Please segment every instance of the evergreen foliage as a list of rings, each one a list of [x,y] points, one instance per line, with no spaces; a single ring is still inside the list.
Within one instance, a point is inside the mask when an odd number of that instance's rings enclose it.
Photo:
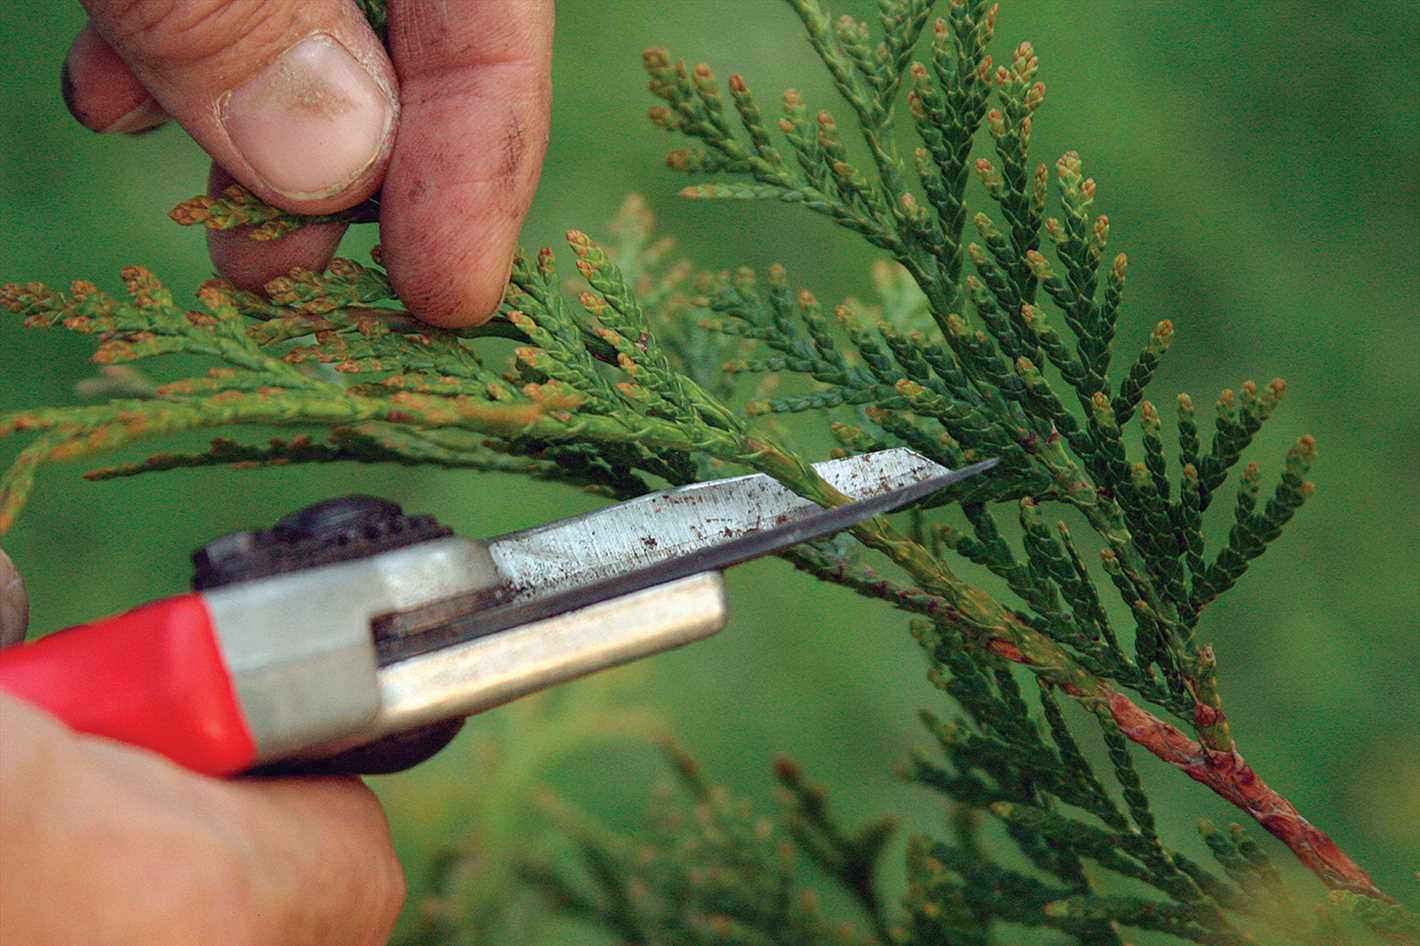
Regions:
[[[839,117],[789,90],[772,122],[744,79],[647,51],[653,123],[689,141],[669,154],[670,166],[710,179],[684,189],[691,199],[783,200],[827,217],[881,249],[876,301],[825,305],[782,270],[696,273],[651,236],[644,208],[629,202],[605,248],[577,230],[567,236],[583,286],[570,303],[550,250],[518,259],[499,317],[477,329],[449,332],[421,325],[402,309],[381,267],[346,260],[272,281],[265,298],[209,281],[189,311],[143,269],[125,271],[126,298],[78,281],[66,290],[6,284],[0,304],[32,325],[95,335],[97,363],[110,367],[98,403],[0,414],[0,435],[33,435],[0,483],[0,532],[9,527],[43,462],[76,458],[179,431],[232,428],[208,450],[94,471],[101,479],[180,467],[340,461],[418,463],[534,475],[620,498],[745,467],[767,473],[823,505],[845,502],[789,443],[777,414],[821,412],[846,453],[904,444],[950,467],[996,456],[998,469],[902,515],[785,554],[795,567],[906,611],[943,705],[922,718],[934,746],[905,762],[903,775],[944,802],[943,833],[908,841],[909,892],[898,903],[884,895],[875,876],[894,823],[847,828],[793,762],[776,767],[786,805],[782,828],[724,792],[679,750],[669,754],[683,791],[662,797],[644,834],[617,837],[555,802],[547,809],[580,853],[585,871],[530,861],[523,872],[561,907],[637,944],[986,944],[1007,941],[1018,926],[1046,928],[1059,942],[1126,943],[1140,929],[1206,944],[1420,942],[1420,923],[1244,762],[1224,706],[1214,656],[1199,627],[1206,606],[1236,583],[1311,494],[1312,438],[1297,439],[1267,496],[1258,464],[1242,467],[1227,540],[1208,545],[1202,520],[1286,390],[1281,380],[1222,392],[1209,432],[1184,394],[1170,424],[1145,393],[1175,331],[1166,320],[1136,342],[1138,355],[1117,364],[1128,261],[1107,253],[1111,228],[1077,154],[1033,164],[1029,140],[1046,92],[1028,42],[992,67],[996,7],[982,0],[879,0],[877,25],[831,16],[814,0],[789,0],[848,110]],[[1138,772],[1139,748],[1214,791],[1274,836],[1332,892],[1287,891],[1267,846],[1242,829],[1199,826],[1214,863],[1195,862],[1161,838]],[[306,223],[233,187],[218,199],[195,198],[172,212],[176,220],[273,240]],[[862,914],[849,923],[830,920],[794,865],[802,856],[843,887]],[[180,352],[206,361],[207,373],[155,384],[128,367]],[[1092,765],[1064,700],[1077,702],[1104,746],[1105,766]],[[1059,517],[1068,513],[1096,534],[1097,562]],[[243,428],[293,427],[295,437],[254,443]],[[972,581],[971,573],[994,575],[1011,595],[1000,599]],[[995,213],[967,212],[974,177]],[[970,157],[983,125],[995,159]],[[898,148],[904,123],[919,142],[908,155]],[[1117,594],[1129,619],[1121,625],[1105,601]]]

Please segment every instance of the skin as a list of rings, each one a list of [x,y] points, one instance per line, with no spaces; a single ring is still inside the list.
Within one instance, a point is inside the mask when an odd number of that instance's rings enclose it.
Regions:
[[[492,315],[502,298],[520,228],[536,188],[550,127],[552,0],[389,0],[388,49],[381,44],[350,0],[83,0],[91,21],[72,46],[64,70],[64,99],[79,122],[96,131],[142,132],[170,118],[181,124],[214,159],[211,193],[235,179],[272,204],[297,212],[324,213],[352,207],[379,191],[382,250],[395,287],[411,310],[430,323],[446,326],[477,325]],[[373,163],[338,193],[293,200],[271,189],[234,147],[220,120],[222,99],[299,42],[317,32],[332,36],[398,98],[399,113],[386,146]],[[233,231],[209,235],[210,254],[222,275],[251,290],[296,265],[320,269],[336,249],[343,227],[311,227],[281,241],[256,243]]]
[[[521,224],[538,180],[549,126],[552,0],[390,0],[387,50],[348,0],[84,0],[90,21],[72,46],[63,71],[63,98],[76,119],[91,130],[135,134],[175,119],[214,158],[210,192],[237,180],[269,202],[294,212],[321,213],[348,208],[380,192],[382,249],[395,287],[415,314],[434,324],[465,327],[488,319],[501,301]],[[404,901],[405,884],[378,801],[356,778],[214,780],[194,775],[150,753],[73,732],[47,714],[0,693],[0,944],[376,944],[385,942]],[[335,192],[291,198],[269,187],[233,145],[220,118],[224,97],[316,32],[330,37],[352,54],[399,103],[377,158]],[[212,233],[208,241],[214,264],[226,278],[251,289],[295,266],[322,268],[335,250],[343,228],[322,225],[273,243],[250,242],[237,233]],[[1,644],[13,642],[24,620],[23,589],[4,558],[0,584]]]
[[[385,943],[403,902],[405,887],[382,810],[372,793],[355,778],[218,781],[191,774],[150,753],[73,732],[43,712],[0,693],[0,944],[51,944],[376,944]]]

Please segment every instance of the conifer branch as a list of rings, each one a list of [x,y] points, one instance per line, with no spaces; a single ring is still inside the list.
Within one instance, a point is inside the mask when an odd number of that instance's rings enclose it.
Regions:
[[[842,828],[830,814],[824,790],[818,786],[807,783],[799,766],[787,758],[780,758],[775,765],[776,778],[784,789],[784,801],[788,810],[786,820],[788,829],[808,856],[848,890],[864,910],[878,939],[885,945],[893,941],[882,898],[877,887],[876,872],[886,845],[896,828],[895,819],[881,819],[851,833]]]
[[[372,222],[378,218],[378,202],[373,199],[348,210],[322,215],[302,215],[286,212],[267,204],[240,185],[232,183],[218,197],[198,196],[179,203],[169,214],[170,219],[183,226],[201,225],[209,230],[220,231],[245,229],[248,239],[263,241],[279,239],[306,226],[325,223],[359,223]]]
[[[350,462],[421,463],[547,478],[621,498],[738,469],[760,470],[824,507],[848,501],[816,474],[771,415],[822,410],[837,441],[848,453],[904,445],[950,467],[993,456],[999,467],[913,509],[904,529],[886,518],[784,554],[798,569],[911,613],[930,682],[961,711],[953,720],[922,714],[940,755],[916,752],[903,773],[955,806],[950,839],[910,839],[908,894],[896,913],[874,883],[888,821],[851,833],[831,819],[821,793],[782,765],[789,837],[712,783],[683,751],[668,752],[687,804],[666,796],[642,836],[614,836],[553,801],[545,807],[584,862],[590,890],[543,862],[524,871],[560,907],[638,943],[993,944],[998,922],[1044,927],[1083,943],[1123,943],[1130,927],[1203,943],[1247,943],[1254,921],[1297,939],[1346,919],[1394,942],[1417,942],[1414,918],[1243,761],[1223,705],[1213,648],[1197,636],[1204,607],[1232,588],[1308,497],[1315,442],[1299,438],[1270,497],[1264,501],[1260,466],[1244,464],[1226,543],[1209,550],[1203,516],[1282,397],[1282,382],[1223,392],[1206,446],[1191,398],[1178,397],[1175,475],[1158,407],[1145,396],[1175,331],[1160,321],[1126,369],[1114,365],[1128,262],[1107,254],[1112,228],[1078,154],[1065,152],[1050,169],[1030,156],[1034,120],[1045,94],[1034,47],[1024,42],[995,70],[988,52],[998,13],[984,0],[950,0],[932,24],[930,0],[878,0],[877,25],[831,16],[817,0],[789,0],[847,109],[838,117],[787,90],[780,121],[769,123],[745,78],[646,51],[655,125],[691,140],[667,156],[673,169],[714,177],[683,191],[689,198],[778,199],[829,217],[885,253],[874,273],[880,299],[826,303],[775,265],[766,272],[696,273],[651,237],[643,205],[627,205],[606,248],[578,230],[567,234],[582,286],[568,298],[550,249],[517,260],[499,316],[479,329],[453,332],[423,326],[401,307],[382,268],[337,259],[326,273],[295,271],[255,295],[212,281],[188,312],[146,270],[126,270],[126,300],[79,281],[66,292],[9,284],[0,304],[34,326],[94,335],[97,363],[124,370],[88,387],[105,401],[0,414],[0,436],[31,437],[0,482],[0,533],[10,526],[43,463],[91,455],[169,433],[222,427],[246,431],[196,454],[164,454],[91,472],[92,479],[199,466]],[[1201,829],[1220,874],[1166,845],[1130,750],[1131,741],[1247,813],[1335,892],[1318,920],[1303,920],[1260,845],[1241,834]],[[308,224],[371,218],[374,206],[321,219],[291,216],[237,190],[183,203],[175,218],[272,240]],[[864,909],[870,936],[829,920],[792,873],[795,848],[820,864]],[[1069,696],[1100,722],[1108,773],[1094,771],[1056,694]],[[128,367],[176,353],[204,361],[206,373],[152,383]],[[1000,865],[977,828],[993,818],[1021,856],[1014,867]],[[1075,510],[1102,545],[1097,563],[1079,548],[1055,508]],[[899,155],[897,97],[921,146]],[[967,214],[971,171],[997,215]],[[1119,630],[1099,588],[1113,586],[1134,630]],[[991,507],[1007,502],[1021,540],[1007,540]],[[976,568],[1000,577],[1010,595],[991,595],[970,576]],[[994,142],[994,159],[969,160],[980,125]],[[1012,668],[1035,676],[1041,705],[1033,711]],[[1120,895],[1107,878],[1123,877],[1150,896]],[[259,440],[271,426],[294,429],[282,440]],[[383,2],[360,5],[383,28]],[[849,160],[855,134],[871,163]],[[960,503],[970,532],[949,518]]]

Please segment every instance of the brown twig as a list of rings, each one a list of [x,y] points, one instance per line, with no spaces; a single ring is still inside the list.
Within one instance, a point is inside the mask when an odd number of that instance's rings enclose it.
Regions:
[[[1118,692],[1106,689],[1100,695],[1121,732],[1132,741],[1209,788],[1225,800],[1244,811],[1291,850],[1302,863],[1330,887],[1348,890],[1390,903],[1396,902],[1375,886],[1367,872],[1349,858],[1328,835],[1305,819],[1293,804],[1265,783],[1236,750],[1225,752],[1208,749],[1176,727],[1151,715]]]

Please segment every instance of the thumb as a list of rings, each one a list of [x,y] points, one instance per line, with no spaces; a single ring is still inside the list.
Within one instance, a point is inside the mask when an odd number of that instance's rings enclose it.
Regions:
[[[398,110],[395,74],[383,47],[354,4],[344,0],[173,0],[161,4],[124,0],[84,0],[93,25],[167,114],[175,118],[226,171],[268,202],[292,210],[310,213],[331,212],[357,203],[377,190],[390,154]]]
[[[23,641],[26,633],[28,620],[28,605],[26,589],[17,569],[6,553],[0,548],[0,649]]]

